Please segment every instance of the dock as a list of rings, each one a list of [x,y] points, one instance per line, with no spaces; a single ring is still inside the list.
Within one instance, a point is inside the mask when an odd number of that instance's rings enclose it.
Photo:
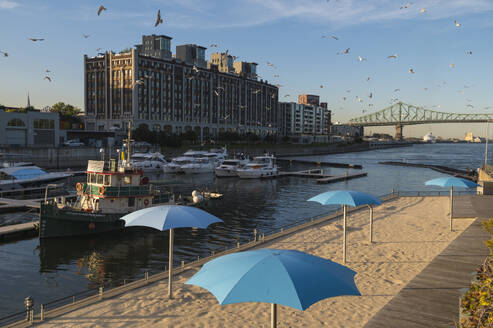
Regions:
[[[351,174],[347,173],[343,175],[336,176],[323,173],[323,169],[315,169],[311,170],[300,171],[284,172],[279,172],[278,177],[292,176],[306,178],[317,178],[316,182],[320,184],[324,184],[333,183],[341,181],[350,180],[356,178],[367,176],[366,172]]]
[[[340,163],[332,162],[320,161],[310,160],[290,159],[284,158],[276,158],[276,161],[281,161],[293,163],[314,164],[320,166],[324,166],[340,168],[362,169],[363,167],[364,166],[357,164]]]
[[[11,225],[0,227],[0,243],[8,240],[20,239],[37,236],[38,234],[38,229],[39,221],[30,222],[19,224]]]

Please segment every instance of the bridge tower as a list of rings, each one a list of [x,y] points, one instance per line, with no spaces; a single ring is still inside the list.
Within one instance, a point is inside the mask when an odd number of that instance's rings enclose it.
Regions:
[[[395,140],[402,141],[403,137],[403,125],[401,124],[399,124],[395,126],[396,129]]]

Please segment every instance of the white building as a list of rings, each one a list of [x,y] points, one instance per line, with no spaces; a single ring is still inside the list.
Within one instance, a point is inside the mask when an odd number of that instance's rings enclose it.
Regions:
[[[327,135],[330,129],[331,115],[331,111],[326,108],[312,105],[300,104],[293,102],[280,102],[279,104],[282,115],[284,119],[282,130],[283,135],[290,136],[313,135]]]

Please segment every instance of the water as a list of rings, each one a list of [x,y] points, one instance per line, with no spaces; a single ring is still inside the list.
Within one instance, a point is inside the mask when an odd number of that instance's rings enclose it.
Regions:
[[[319,185],[312,179],[289,177],[270,180],[242,180],[234,178],[215,179],[213,175],[177,176],[170,187],[176,192],[189,194],[198,187],[224,193],[224,198],[215,202],[208,211],[224,220],[225,224],[214,224],[206,230],[178,229],[175,235],[175,260],[178,265],[182,259],[186,262],[209,255],[214,250],[220,250],[253,237],[253,229],[257,229],[260,233],[272,231],[295,221],[324,213],[333,208],[306,201],[310,197],[327,190],[348,189],[364,191],[378,195],[389,194],[393,187],[397,190],[444,190],[424,186],[424,181],[444,175],[429,169],[380,165],[378,161],[405,161],[412,163],[443,165],[460,169],[477,168],[483,163],[484,144],[432,144],[355,153],[320,156],[314,156],[310,158],[318,161],[339,162],[363,165],[363,171],[368,172],[368,177],[326,185]],[[168,233],[147,229],[133,228],[121,233],[113,233],[95,237],[68,238],[42,241],[36,238],[0,245],[0,316],[23,310],[23,301],[26,296],[33,296],[37,305],[91,288],[96,288],[103,281],[108,284],[119,284],[124,279],[142,278],[144,271],[156,272],[164,269],[168,260]],[[283,167],[287,170],[314,169],[313,165],[294,164]],[[328,174],[343,175],[347,169],[323,168]],[[15,214],[15,221],[22,220],[22,214]],[[9,214],[0,218],[0,223],[13,215]],[[163,180],[164,176],[157,176],[150,179]],[[31,220],[31,213],[25,220]]]

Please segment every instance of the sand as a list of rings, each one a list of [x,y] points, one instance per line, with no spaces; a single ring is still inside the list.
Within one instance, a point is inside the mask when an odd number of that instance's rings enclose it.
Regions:
[[[386,203],[374,209],[374,244],[369,244],[369,211],[350,214],[348,218],[347,266],[359,273],[354,278],[362,296],[343,296],[325,299],[302,311],[278,305],[278,327],[361,327],[427,265],[437,255],[466,228],[472,223],[472,219],[454,220],[454,231],[449,231],[448,199],[444,197],[405,197]],[[44,323],[41,327],[229,327],[270,327],[270,303],[244,303],[221,306],[208,290],[182,284],[198,270],[190,270],[174,279],[174,300],[168,300],[166,280],[124,294],[118,297],[67,314]],[[342,219],[340,219],[290,235],[260,247],[295,249],[342,263]]]

